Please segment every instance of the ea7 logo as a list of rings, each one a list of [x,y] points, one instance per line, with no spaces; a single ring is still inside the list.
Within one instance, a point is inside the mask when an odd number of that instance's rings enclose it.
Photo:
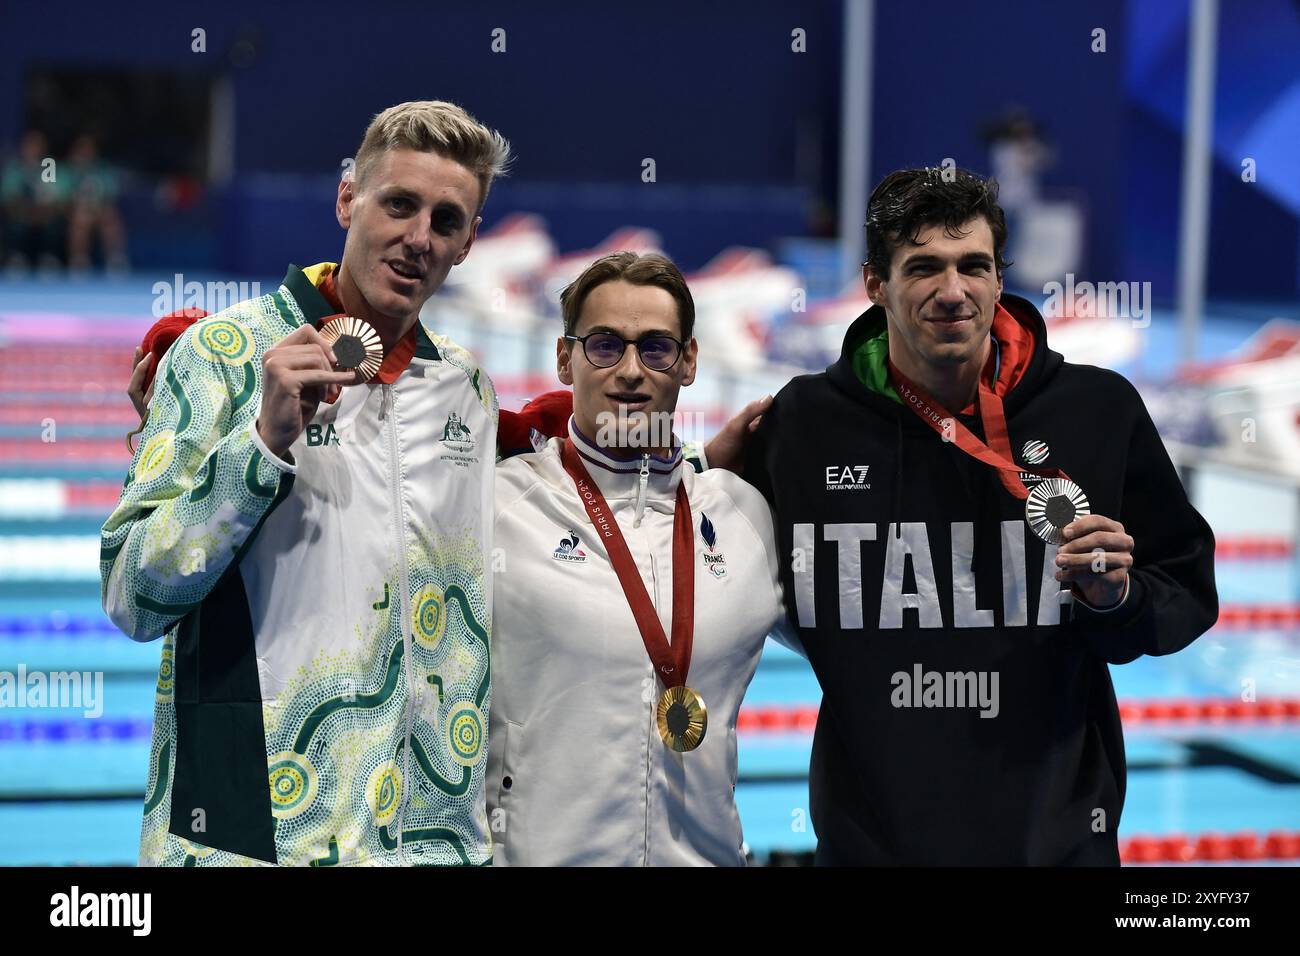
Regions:
[[[867,481],[869,465],[832,465],[825,468],[826,490],[869,490],[871,486]]]

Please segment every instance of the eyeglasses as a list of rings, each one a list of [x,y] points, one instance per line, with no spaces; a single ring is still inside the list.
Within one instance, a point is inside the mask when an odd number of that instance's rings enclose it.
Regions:
[[[584,336],[565,335],[564,340],[572,342],[581,342],[586,359],[596,368],[608,368],[617,365],[622,359],[627,345],[635,345],[641,361],[649,369],[662,372],[671,369],[681,356],[684,343],[668,335],[649,335],[637,340],[629,340],[609,332],[594,332]]]

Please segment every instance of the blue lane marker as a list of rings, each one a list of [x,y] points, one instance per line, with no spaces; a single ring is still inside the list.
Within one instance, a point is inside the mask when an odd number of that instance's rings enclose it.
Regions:
[[[125,718],[103,717],[95,719],[78,717],[31,720],[0,721],[0,744],[54,743],[94,741],[117,742],[150,739],[152,732],[152,718]]]

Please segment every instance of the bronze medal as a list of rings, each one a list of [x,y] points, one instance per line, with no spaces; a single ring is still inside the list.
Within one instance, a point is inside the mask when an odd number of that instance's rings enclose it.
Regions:
[[[379,371],[384,355],[381,339],[374,329],[365,322],[352,316],[341,316],[332,320],[321,328],[320,334],[331,347],[335,355],[337,368],[341,370],[354,370],[360,373],[364,380],[369,380]]]

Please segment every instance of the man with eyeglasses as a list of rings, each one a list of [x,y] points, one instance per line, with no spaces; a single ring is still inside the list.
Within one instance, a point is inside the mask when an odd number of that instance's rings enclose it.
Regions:
[[[565,334],[557,343],[557,375],[574,393],[567,434],[549,439],[539,452],[509,459],[497,466],[495,535],[505,563],[494,580],[493,680],[487,795],[497,865],[744,865],[741,826],[735,804],[737,712],[769,632],[782,617],[772,522],[767,504],[757,491],[722,468],[697,474],[685,460],[670,427],[680,388],[694,382],[697,361],[693,299],[678,269],[665,257],[624,252],[597,260],[561,295]]]
[[[696,474],[671,430],[678,392],[695,378],[694,301],[679,271],[667,257],[624,252],[596,260],[561,296],[565,335],[557,341],[557,376],[574,393],[548,392],[519,413],[501,412],[500,454],[536,444],[535,452],[508,459],[497,467],[490,725],[486,790],[494,862],[499,865],[744,865],[741,826],[735,803],[737,714],[769,631],[799,651],[785,627],[770,510],[756,490],[724,468]],[[149,379],[137,371],[128,391],[142,415],[148,406]],[[166,320],[151,330],[165,353],[170,327]],[[194,317],[186,314],[170,321],[183,329]]]

